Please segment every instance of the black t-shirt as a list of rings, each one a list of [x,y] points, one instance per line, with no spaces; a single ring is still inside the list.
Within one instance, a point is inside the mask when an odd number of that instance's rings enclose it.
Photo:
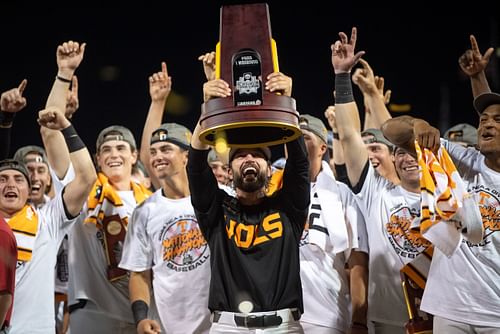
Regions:
[[[282,188],[270,197],[266,197],[260,204],[252,206],[242,206],[238,200],[219,189],[215,178],[206,161],[208,151],[190,150],[188,166],[188,175],[192,202],[201,230],[209,245],[211,253],[211,266],[212,270],[210,287],[209,306],[211,310],[238,312],[240,303],[247,300],[253,304],[253,312],[269,311],[287,308],[299,308],[303,313],[302,291],[300,277],[299,254],[299,243],[306,219],[310,198],[308,171],[309,167],[303,137],[287,144],[289,156],[286,164]]]

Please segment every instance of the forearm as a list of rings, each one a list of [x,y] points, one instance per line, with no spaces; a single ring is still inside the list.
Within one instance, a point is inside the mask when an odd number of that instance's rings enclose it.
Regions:
[[[190,148],[187,166],[187,169],[191,198],[194,208],[201,212],[207,212],[213,200],[215,199],[217,190],[219,189],[216,179],[207,162],[208,151]]]
[[[67,172],[70,164],[70,155],[68,150],[63,136],[60,131],[52,130],[42,126],[40,129],[42,139],[49,163],[49,164],[59,179],[63,179]]]
[[[62,130],[67,147],[70,152],[70,158],[75,174],[75,178],[67,185],[63,196],[64,202],[69,213],[75,216],[80,212],[87,197],[97,177],[94,165],[92,159],[88,150],[81,140],[72,126],[69,126]]]
[[[49,162],[50,165],[58,177],[62,179],[66,173],[69,167],[70,157],[62,135],[59,131],[48,129],[50,128],[42,127],[40,131]],[[70,80],[73,75],[73,71],[67,70],[60,70],[58,73],[51,90],[47,99],[45,108],[55,107],[62,111],[66,111],[66,101],[70,83],[59,79],[57,77]]]
[[[345,159],[343,150],[342,145],[339,139],[338,138],[338,133],[333,133],[334,136],[332,146],[333,156],[333,160],[335,165],[344,165],[345,163]]]
[[[10,126],[8,127],[0,127],[0,160],[2,160],[8,158],[10,154],[11,138],[11,128]]]
[[[470,80],[472,89],[473,97],[475,98],[481,94],[491,92],[486,76],[484,71],[480,71],[477,75],[473,76],[470,77]]]
[[[351,101],[346,103],[346,100],[340,100],[336,97],[335,113],[336,117],[336,122],[345,162],[348,172],[349,184],[357,184],[363,169],[364,164],[368,159],[368,154],[360,134],[360,122],[358,109],[353,97],[351,97]],[[349,84],[351,79],[348,75],[343,78],[336,78],[336,90],[338,86],[341,88]]]
[[[140,159],[143,163],[151,177],[155,189],[158,189],[160,185],[159,181],[154,175],[150,167],[150,144],[152,133],[161,126],[163,117],[166,100],[159,101],[152,101],[150,106],[146,120],[144,126],[141,140]]]
[[[0,329],[1,327],[1,326],[5,320],[6,315],[11,305],[12,301],[12,294],[4,292],[0,292]]]
[[[142,272],[130,272],[129,287],[129,299],[132,304],[134,301],[141,300],[147,303],[146,304],[150,305],[151,276],[150,271],[151,270],[147,270]]]
[[[414,151],[414,126],[417,119],[410,116],[400,116],[388,120],[382,125],[381,129],[385,137],[396,146],[401,147],[405,149],[410,151]]]
[[[285,166],[283,180],[283,187],[291,196],[292,202],[296,208],[301,209],[309,205],[310,195],[309,186],[310,188],[309,175],[309,161],[307,157],[307,151],[303,136],[299,136],[297,139],[286,143],[286,148],[288,155]]]
[[[367,316],[368,302],[367,298],[368,292],[368,255],[364,252],[353,251],[349,260],[350,276],[350,287],[352,310],[352,322],[357,323],[366,324],[367,320]]]
[[[200,137],[201,132],[201,128],[200,121],[198,121],[194,130],[193,133],[191,140],[191,147],[198,150],[209,150],[210,146],[201,142]],[[204,108],[204,105],[201,107]],[[203,114],[203,109],[202,112]]]
[[[392,118],[384,102],[383,97],[378,94],[366,96],[365,100],[370,111],[371,112],[365,114],[364,130],[372,128],[380,129],[383,123]]]

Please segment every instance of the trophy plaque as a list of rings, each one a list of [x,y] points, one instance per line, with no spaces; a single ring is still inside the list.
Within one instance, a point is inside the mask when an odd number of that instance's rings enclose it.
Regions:
[[[104,218],[102,222],[105,231],[104,236],[104,240],[106,244],[106,254],[108,262],[107,275],[108,280],[113,281],[121,278],[127,275],[127,271],[118,267],[121,258],[122,250],[126,232],[125,225],[119,215],[113,215]]]
[[[212,99],[202,104],[202,116],[200,120],[201,130],[200,141],[213,146],[219,138],[223,138],[228,146],[242,148],[275,145],[290,141],[298,137],[301,133],[298,123],[299,114],[296,110],[296,104],[293,98],[263,89],[268,75],[279,70],[278,66],[276,45],[271,35],[269,12],[267,3],[254,4],[222,6],[220,18],[220,40],[216,47],[216,77],[225,80],[230,86],[233,96]]]

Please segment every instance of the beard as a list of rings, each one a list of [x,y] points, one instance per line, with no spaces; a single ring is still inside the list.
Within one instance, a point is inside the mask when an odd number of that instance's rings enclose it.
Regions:
[[[251,193],[264,188],[267,182],[267,176],[265,171],[260,170],[259,166],[255,164],[250,163],[241,166],[240,170],[234,173],[233,179],[233,183],[234,187],[239,189],[243,191]],[[256,167],[256,173],[247,173],[246,175],[242,172],[251,164],[255,169]]]

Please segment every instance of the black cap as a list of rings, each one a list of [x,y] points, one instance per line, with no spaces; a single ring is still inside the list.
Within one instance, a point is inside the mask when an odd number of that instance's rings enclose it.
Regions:
[[[474,107],[478,113],[482,113],[485,109],[491,105],[498,104],[500,105],[500,94],[489,92],[491,93],[484,93],[476,97],[473,102]]]

